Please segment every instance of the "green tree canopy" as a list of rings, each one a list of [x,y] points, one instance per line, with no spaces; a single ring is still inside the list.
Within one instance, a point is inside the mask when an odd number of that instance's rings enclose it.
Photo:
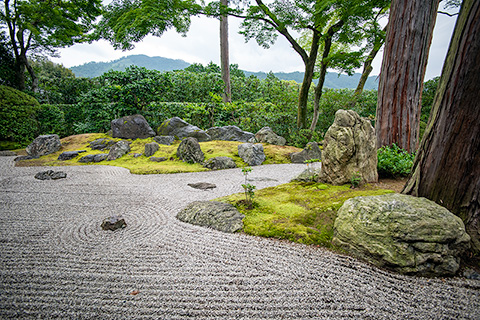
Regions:
[[[116,48],[127,50],[132,48],[134,43],[139,41],[149,34],[160,37],[167,30],[173,28],[179,33],[185,35],[189,28],[191,22],[190,17],[200,13],[201,6],[195,3],[195,0],[144,0],[140,1],[128,0],[115,0],[107,6],[104,14],[98,26],[96,34],[97,38],[102,38],[108,40]]]
[[[95,20],[101,13],[101,0],[75,0],[69,1],[55,0],[3,0],[3,5],[0,11],[0,25],[8,30],[9,40],[15,59],[17,87],[21,90],[25,89],[25,80],[24,73],[26,68],[32,79],[33,90],[35,91],[37,83],[36,74],[26,58],[31,55],[55,54],[56,49],[87,40],[89,32],[92,28]]]

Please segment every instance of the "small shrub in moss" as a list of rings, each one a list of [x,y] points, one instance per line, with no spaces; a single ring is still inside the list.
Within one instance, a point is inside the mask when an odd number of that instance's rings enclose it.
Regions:
[[[378,161],[377,168],[379,176],[385,178],[394,178],[398,177],[407,176],[410,174],[414,159],[415,154],[411,154],[404,150],[400,148],[395,144],[391,146],[385,146],[379,149],[377,153],[378,155]]]

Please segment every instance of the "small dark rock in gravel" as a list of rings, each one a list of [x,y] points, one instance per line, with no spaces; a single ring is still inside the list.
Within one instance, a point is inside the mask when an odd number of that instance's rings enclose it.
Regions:
[[[48,170],[46,171],[40,172],[35,175],[35,178],[41,180],[55,180],[59,179],[66,178],[67,174],[66,173],[61,171],[55,172],[52,170]]]
[[[0,151],[0,156],[16,156],[18,155],[14,152],[9,150],[3,150],[5,151]]]
[[[467,269],[463,271],[463,276],[468,279],[476,280],[480,280],[480,274],[474,270],[472,269]]]
[[[103,221],[101,225],[101,228],[104,230],[109,230],[114,231],[121,228],[125,228],[126,227],[126,223],[124,219],[120,216],[113,216],[105,219]]]
[[[196,189],[205,190],[216,188],[216,185],[211,183],[201,182],[197,183],[191,183],[187,185],[189,186]]]

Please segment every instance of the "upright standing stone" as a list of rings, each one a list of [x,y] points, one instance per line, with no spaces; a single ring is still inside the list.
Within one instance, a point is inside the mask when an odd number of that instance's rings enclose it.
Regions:
[[[106,159],[108,161],[115,160],[120,158],[124,155],[128,153],[130,150],[130,146],[128,142],[127,141],[121,140],[111,147],[110,151]]]
[[[189,163],[202,163],[204,160],[204,154],[202,151],[198,142],[195,138],[190,137],[183,140],[180,144],[177,150],[177,157],[183,161]]]
[[[265,160],[266,158],[264,152],[263,146],[264,145],[260,144],[245,143],[243,144],[238,145],[238,153],[244,162],[251,166],[254,166],[262,164]]]
[[[378,181],[377,166],[377,156],[375,132],[369,120],[361,117],[353,110],[337,110],[334,122],[325,135],[323,152],[322,153],[322,167],[320,180],[330,184],[339,185],[345,184],[350,182],[353,176],[359,176],[361,179],[361,183]]]

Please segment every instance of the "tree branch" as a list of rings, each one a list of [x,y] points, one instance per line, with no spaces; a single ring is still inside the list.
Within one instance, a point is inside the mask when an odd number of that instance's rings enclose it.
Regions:
[[[438,11],[439,14],[443,14],[448,16],[451,17],[458,16],[459,13],[458,12],[456,13],[451,14],[451,13],[446,12],[442,11]]]

